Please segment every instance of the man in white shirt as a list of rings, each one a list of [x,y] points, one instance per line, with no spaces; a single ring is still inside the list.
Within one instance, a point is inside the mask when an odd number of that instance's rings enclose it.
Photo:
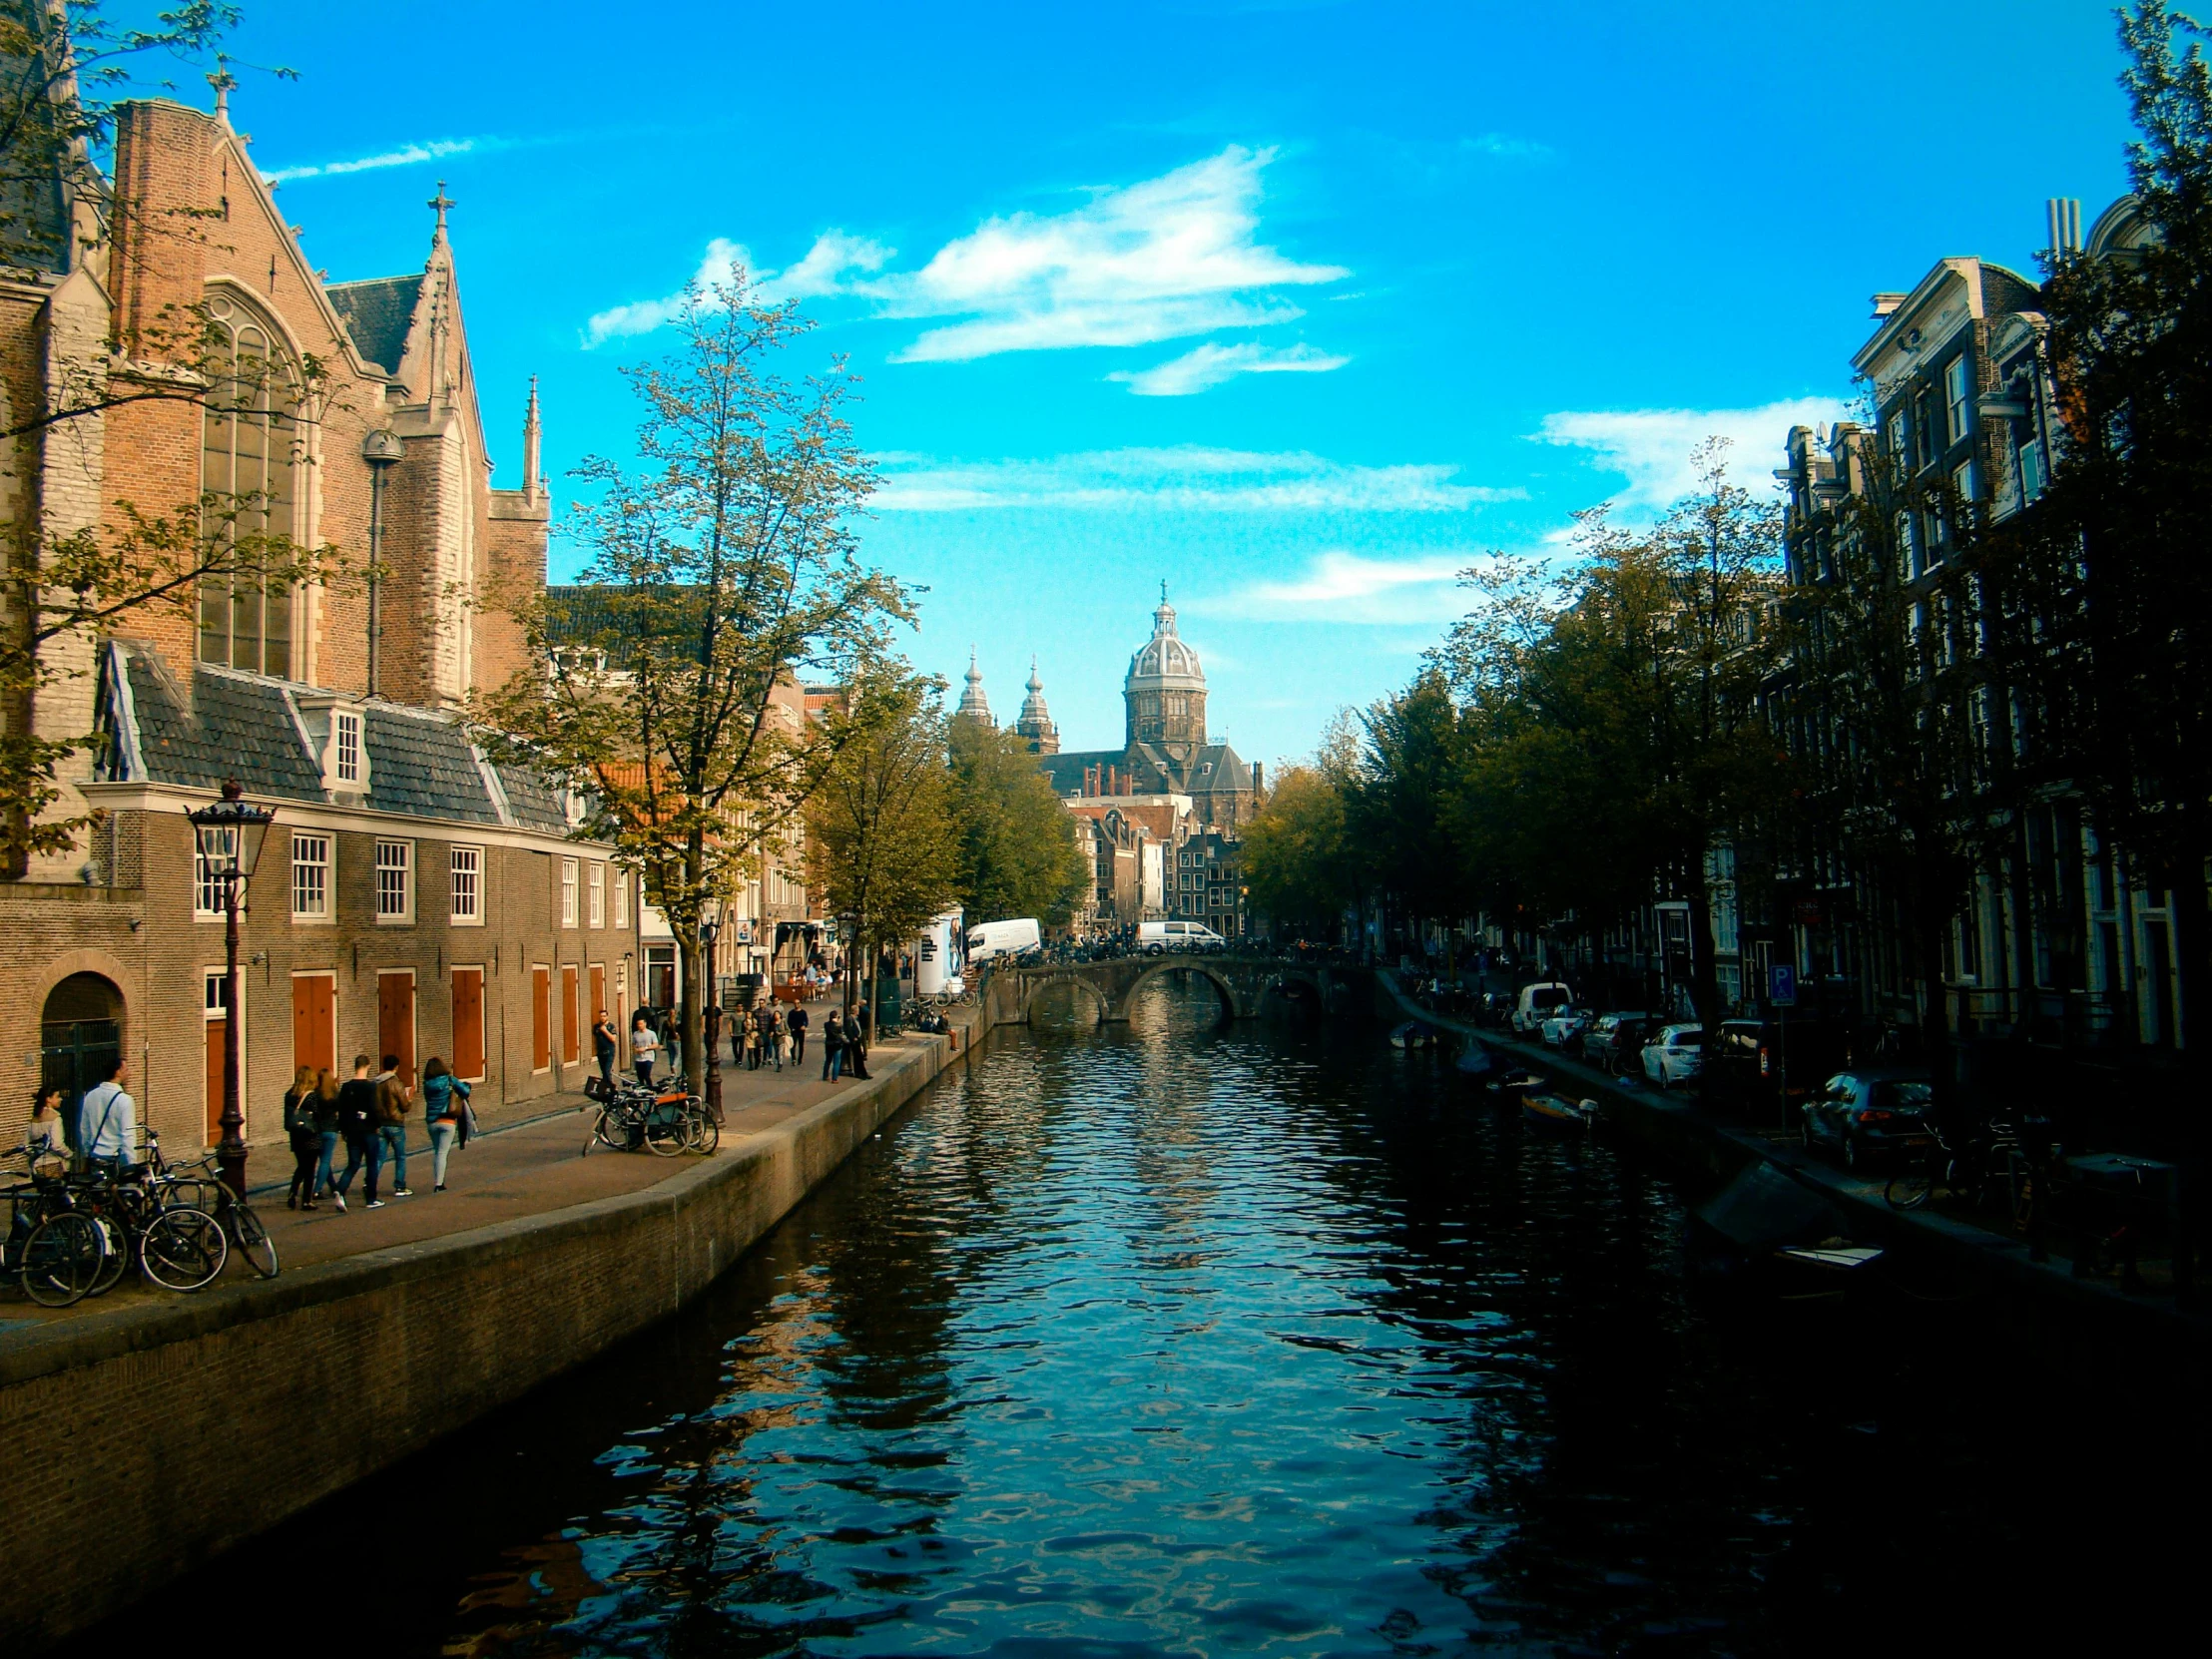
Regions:
[[[85,1093],[80,1109],[79,1121],[85,1153],[95,1168],[121,1174],[134,1164],[133,1143],[136,1126],[135,1102],[125,1089],[128,1078],[128,1063],[119,1057],[114,1063],[110,1078]]]

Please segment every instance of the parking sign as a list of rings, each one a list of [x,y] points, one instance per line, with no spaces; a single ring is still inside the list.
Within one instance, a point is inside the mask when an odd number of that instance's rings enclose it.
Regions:
[[[1775,962],[1770,964],[1769,1002],[1779,1007],[1793,1007],[1796,1002],[1796,984],[1794,964],[1786,962]]]

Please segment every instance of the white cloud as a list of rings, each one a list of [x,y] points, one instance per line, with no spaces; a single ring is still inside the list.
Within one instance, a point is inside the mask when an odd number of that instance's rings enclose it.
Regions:
[[[1348,363],[1348,356],[1329,354],[1305,342],[1281,349],[1248,342],[1226,347],[1210,341],[1181,356],[1141,371],[1117,370],[1106,376],[1111,381],[1129,384],[1134,394],[1149,396],[1181,396],[1203,391],[1243,373],[1292,372],[1329,372]]]
[[[262,177],[271,184],[330,176],[337,176],[420,164],[480,150],[507,148],[503,140],[469,139],[412,142],[392,150],[350,160],[294,166],[264,172]]]
[[[648,333],[676,319],[682,312],[692,285],[707,291],[732,283],[741,268],[753,276],[755,297],[769,303],[841,291],[843,276],[852,271],[878,271],[892,253],[869,240],[832,231],[822,234],[806,257],[781,273],[755,269],[751,254],[744,246],[725,238],[713,239],[688,285],[661,297],[614,306],[591,316],[585,329],[586,344],[596,346],[611,338]]]
[[[941,247],[917,271],[884,273],[892,251],[840,232],[826,233],[802,261],[762,284],[771,298],[846,294],[868,298],[885,318],[942,319],[893,355],[896,361],[964,361],[1011,351],[1145,344],[1231,328],[1250,328],[1294,320],[1304,313],[1276,290],[1337,282],[1350,274],[1342,267],[1298,263],[1257,241],[1262,175],[1276,153],[1233,146],[1213,157],[1130,186],[1096,189],[1086,203],[1061,214],[996,216]],[[681,292],[602,310],[586,326],[590,342],[659,328],[681,311]],[[718,238],[713,250],[744,250]]]
[[[1249,620],[1312,621],[1340,624],[1399,625],[1411,622],[1428,622],[1461,608],[1451,596],[1460,573],[1472,560],[1465,554],[1437,554],[1399,560],[1371,559],[1342,550],[1330,550],[1315,558],[1301,577],[1287,582],[1259,582],[1196,607],[1205,612]]]
[[[896,361],[963,360],[1013,350],[1144,343],[1227,327],[1256,326],[1300,315],[1296,307],[1270,296],[1275,288],[1333,283],[1350,274],[1341,267],[1299,264],[1256,242],[1262,174],[1276,152],[1232,146],[1215,156],[1132,186],[1099,191],[1089,203],[1061,215],[997,217],[940,249],[920,271],[881,283],[889,314],[970,318],[922,333]]]
[[[1790,426],[1828,423],[1849,417],[1852,406],[1837,398],[1805,397],[1752,408],[1705,410],[1669,409],[1557,413],[1546,417],[1537,436],[1541,441],[1588,450],[1602,470],[1623,474],[1630,482],[1613,500],[1623,507],[1659,510],[1693,492],[1699,485],[1692,452],[1710,435],[1731,439],[1730,468],[1735,482],[1757,490],[1783,458],[1783,444]]]
[[[1454,483],[1457,467],[1448,464],[1351,465],[1304,452],[1266,453],[1179,446],[1088,452],[1044,459],[963,463],[912,455],[878,456],[883,481],[869,504],[878,511],[916,512],[1021,508],[1252,511],[1456,512],[1495,500],[1520,498],[1523,492]]]

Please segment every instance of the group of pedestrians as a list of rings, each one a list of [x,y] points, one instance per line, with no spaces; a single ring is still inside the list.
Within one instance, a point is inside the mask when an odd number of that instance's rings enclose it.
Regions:
[[[769,1064],[780,1073],[788,1062],[794,1066],[804,1063],[806,1038],[812,1022],[803,1005],[795,1002],[786,1011],[773,1004],[737,1009],[731,1016],[732,1063],[744,1069],[758,1070]]]
[[[841,1076],[862,1080],[869,1078],[865,1065],[866,1046],[861,1025],[855,1016],[841,1013],[833,1006],[825,1017],[822,1043],[824,1054],[823,1081],[835,1081]]]
[[[326,1195],[341,1214],[356,1173],[364,1174],[365,1209],[385,1207],[378,1188],[385,1167],[391,1168],[391,1198],[414,1197],[407,1175],[407,1122],[419,1102],[430,1141],[434,1192],[445,1192],[449,1154],[466,1143],[475,1126],[468,1083],[455,1076],[439,1056],[426,1061],[418,1086],[402,1079],[397,1055],[383,1055],[381,1069],[372,1070],[369,1056],[357,1054],[350,1078],[340,1083],[329,1068],[299,1067],[283,1099],[283,1123],[295,1161],[287,1193],[287,1208],[314,1211]],[[347,1149],[343,1172],[334,1169],[339,1144]]]

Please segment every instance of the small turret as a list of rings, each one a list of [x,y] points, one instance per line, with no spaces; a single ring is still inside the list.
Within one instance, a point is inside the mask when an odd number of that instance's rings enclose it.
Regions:
[[[1041,755],[1057,754],[1060,746],[1056,727],[1049,716],[1037,670],[1036,660],[1033,656],[1031,673],[1026,684],[1027,695],[1015,727],[1016,734],[1028,741],[1030,752]]]
[[[969,718],[987,725],[994,724],[982,686],[982,678],[976,663],[975,649],[971,645],[971,661],[965,676],[965,687],[954,718]]]

